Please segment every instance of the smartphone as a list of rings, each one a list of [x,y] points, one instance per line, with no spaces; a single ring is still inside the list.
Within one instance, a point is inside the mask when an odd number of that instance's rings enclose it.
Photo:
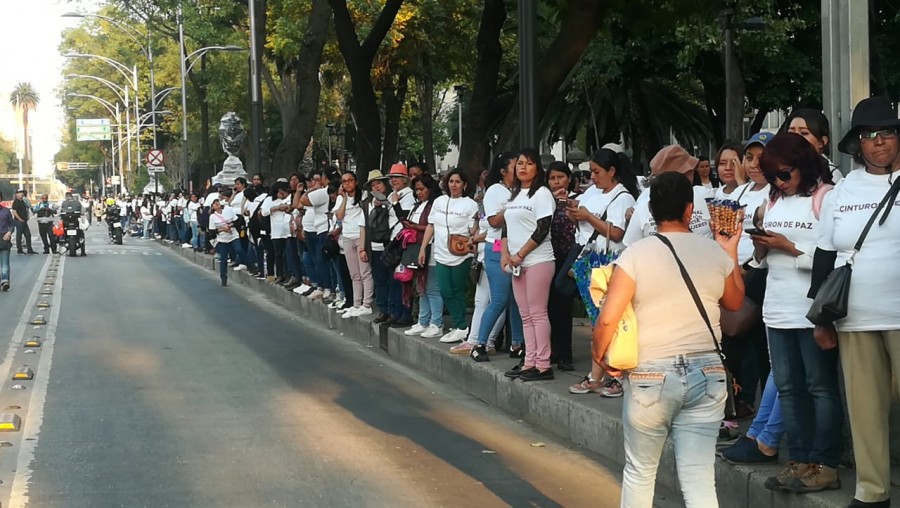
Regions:
[[[765,230],[757,228],[750,228],[744,230],[746,233],[752,236],[769,236],[769,235]]]
[[[578,208],[579,206],[579,201],[574,199],[568,199],[567,202],[567,207],[572,208]]]

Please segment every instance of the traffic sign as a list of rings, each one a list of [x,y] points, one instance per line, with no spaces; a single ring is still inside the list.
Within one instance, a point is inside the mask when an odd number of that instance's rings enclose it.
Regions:
[[[163,151],[159,149],[153,149],[147,152],[147,160],[148,166],[163,166],[165,159]]]
[[[112,132],[111,127],[111,123],[109,119],[76,119],[76,141],[107,141],[111,140]]]
[[[156,166],[151,165],[147,166],[148,173],[160,173],[165,172],[165,167],[163,166]]]

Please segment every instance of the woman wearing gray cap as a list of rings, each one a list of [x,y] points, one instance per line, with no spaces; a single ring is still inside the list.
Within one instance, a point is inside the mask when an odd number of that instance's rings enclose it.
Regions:
[[[854,109],[850,129],[838,145],[839,151],[852,155],[855,162],[864,167],[850,172],[828,195],[823,203],[818,244],[813,267],[811,297],[817,294],[821,284],[835,268],[853,262],[845,317],[834,320],[816,318],[815,339],[821,348],[830,349],[840,345],[839,354],[844,378],[856,467],[856,484],[855,497],[848,507],[888,507],[891,487],[889,423],[892,383],[900,383],[900,295],[896,285],[900,272],[897,255],[900,250],[900,213],[893,213],[900,190],[900,142],[898,136],[900,122],[890,100],[880,97],[863,99]]]

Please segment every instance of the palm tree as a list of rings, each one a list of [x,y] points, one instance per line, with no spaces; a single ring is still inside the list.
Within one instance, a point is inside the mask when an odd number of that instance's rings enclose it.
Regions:
[[[30,134],[28,126],[28,117],[29,111],[35,110],[40,101],[39,96],[30,82],[20,82],[15,87],[13,91],[10,95],[10,102],[15,108],[17,114],[21,114],[22,121],[23,137],[24,156],[26,167],[31,160],[31,145]]]

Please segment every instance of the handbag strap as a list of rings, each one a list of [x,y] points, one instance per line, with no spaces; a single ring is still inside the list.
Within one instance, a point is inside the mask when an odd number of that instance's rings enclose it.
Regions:
[[[714,331],[707,313],[698,293],[693,283],[691,278],[675,250],[669,239],[662,235],[657,233],[656,236],[662,243],[666,245],[673,255],[678,266],[682,277],[693,299],[695,304],[709,331],[712,337],[716,352],[724,362],[726,358],[720,347],[719,343]]]
[[[892,202],[896,199],[898,192],[900,192],[900,177],[894,181],[894,182],[868,221],[860,235],[855,245],[853,254],[848,262],[852,263],[853,256],[860,250],[865,239],[880,212],[885,207],[887,203]],[[889,214],[893,206],[889,206],[879,222],[879,225],[883,225]]]

